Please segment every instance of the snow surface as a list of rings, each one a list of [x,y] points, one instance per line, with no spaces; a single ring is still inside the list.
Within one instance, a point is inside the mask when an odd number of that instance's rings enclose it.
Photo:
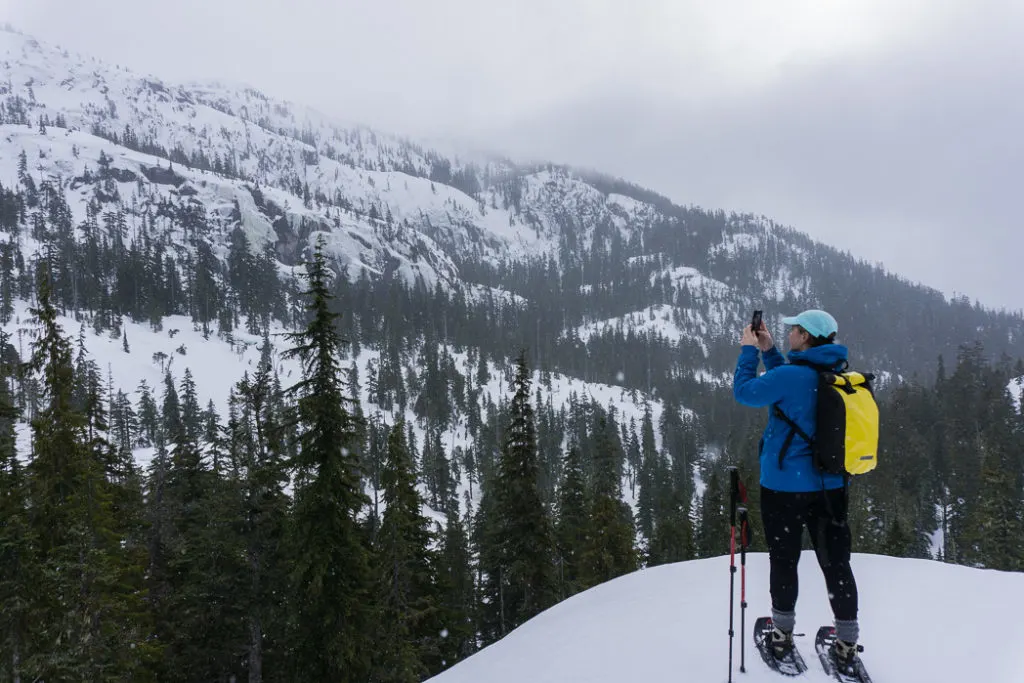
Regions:
[[[670,342],[677,343],[687,340],[699,346],[706,357],[709,352],[705,339],[680,325],[677,321],[683,317],[690,318],[696,315],[694,311],[663,304],[657,304],[625,315],[582,325],[576,329],[576,334],[581,341],[586,342],[593,336],[618,330],[624,332],[630,330],[638,336],[653,338],[661,337]]]
[[[1013,378],[1008,385],[1008,390],[1014,403],[1016,410],[1020,411],[1021,405],[1022,395],[1024,395],[1024,376]]]
[[[600,585],[557,604],[487,648],[430,680],[436,683],[656,683],[723,683],[728,680],[729,618],[729,557],[724,556],[643,569]],[[1024,680],[1020,654],[1016,650],[1024,640],[1024,573],[997,572],[922,560],[855,554],[852,562],[859,586],[862,658],[875,683],[1018,683]],[[737,570],[733,682],[738,683],[778,683],[784,679],[768,669],[754,649],[751,633],[755,617],[770,613],[767,554],[757,553],[748,555],[746,632],[741,637],[739,603],[741,575]],[[797,644],[810,670],[796,680],[816,683],[835,681],[823,673],[812,644],[818,627],[832,622],[823,579],[812,551],[805,552],[799,565],[801,593],[797,606]],[[739,672],[740,638],[745,637],[746,673]]]

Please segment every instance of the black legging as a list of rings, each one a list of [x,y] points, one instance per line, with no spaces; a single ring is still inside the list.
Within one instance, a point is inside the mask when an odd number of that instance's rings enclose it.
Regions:
[[[773,608],[781,612],[794,612],[798,594],[798,562],[801,556],[803,528],[807,528],[825,579],[834,616],[838,620],[856,620],[858,604],[857,587],[850,563],[851,551],[851,532],[846,522],[847,502],[844,489],[810,492],[780,492],[761,487],[761,510],[765,536],[770,556],[770,586]]]

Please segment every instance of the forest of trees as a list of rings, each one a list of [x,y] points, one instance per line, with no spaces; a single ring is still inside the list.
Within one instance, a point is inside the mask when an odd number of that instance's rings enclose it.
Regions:
[[[136,405],[105,383],[94,361],[57,324],[49,268],[37,268],[36,339],[24,363],[5,362],[0,390],[0,560],[0,672],[10,679],[265,680],[419,681],[457,662],[563,598],[642,566],[724,554],[728,546],[724,466],[734,461],[752,481],[757,469],[750,457],[687,462],[669,449],[658,452],[650,419],[633,432],[595,404],[558,419],[535,400],[526,353],[514,365],[513,393],[495,416],[497,439],[488,452],[448,454],[438,442],[417,447],[408,425],[366,419],[350,385],[325,258],[319,249],[310,264],[303,329],[292,334],[289,353],[302,360],[302,379],[284,388],[268,357],[234,386],[226,419],[198,405],[194,381],[187,371],[179,387],[168,377],[160,401],[144,386]],[[939,560],[1000,569],[1024,570],[1021,509],[1024,462],[1021,415],[1006,391],[1006,368],[989,365],[979,345],[964,347],[951,374],[940,368],[934,387],[905,384],[886,395],[880,469],[853,484],[856,550],[912,557],[929,557],[932,533],[940,529]],[[459,506],[455,484],[463,467],[482,489],[479,507]],[[14,427],[20,416],[31,418],[32,452],[17,453]],[[138,469],[132,449],[152,445],[155,454],[147,470]],[[638,487],[636,515],[623,500],[623,481]],[[693,496],[693,464],[707,481],[704,496]],[[446,516],[442,526],[424,516],[425,504]],[[684,423],[667,431],[692,435]]]
[[[748,294],[782,263],[822,287],[821,300],[848,312],[843,333],[861,368],[898,374],[878,386],[883,422],[879,468],[852,483],[855,550],[1024,572],[1024,422],[1006,386],[1024,373],[1013,333],[1021,320],[957,301],[949,303],[826,249],[771,233],[753,256],[688,263],[738,227],[723,215],[686,210],[645,227],[635,244],[624,244],[608,226],[594,226],[598,245],[588,250],[568,242],[584,227],[569,217],[561,262],[459,263],[467,281],[521,294],[527,305],[394,279],[338,274],[321,246],[305,257],[305,281],[281,277],[276,247],[252,250],[237,214],[218,222],[188,197],[168,198],[137,177],[133,196],[121,197],[125,176],[102,154],[94,176],[67,181],[92,188],[84,221],[74,221],[64,184],[34,179],[22,159],[18,184],[0,194],[0,323],[11,323],[17,301],[32,301],[33,340],[26,352],[0,337],[0,676],[23,680],[418,681],[449,667],[562,599],[640,567],[728,553],[726,467],[737,464],[748,486],[757,530],[757,444],[766,414],[735,405],[729,383],[704,379],[695,370],[732,371],[739,335],[707,336],[707,356],[699,344],[617,329],[582,341],[570,332],[578,325],[659,303],[706,316],[723,301],[651,274],[637,253],[659,253],[665,267],[692,265]],[[168,315],[186,315],[203,335],[231,341],[240,330],[263,338],[261,363],[234,381],[226,415],[199,403],[196,377],[167,371],[161,386],[117,387],[90,356],[85,334],[60,329],[59,314],[130,346],[125,319],[161,330]],[[613,384],[651,404],[638,422],[585,395],[556,403],[551,383],[554,373]],[[303,373],[290,386],[276,371],[278,356],[299,360]],[[503,373],[510,394],[497,398],[483,391],[494,373]],[[364,347],[380,351],[362,378],[353,361]],[[270,338],[273,320],[294,330],[280,350]],[[467,439],[454,447],[443,436],[458,428]],[[791,313],[806,302],[793,297],[779,303]],[[19,447],[18,428],[30,429],[30,447]],[[722,313],[740,328],[747,311]],[[140,466],[140,448],[153,456]]]

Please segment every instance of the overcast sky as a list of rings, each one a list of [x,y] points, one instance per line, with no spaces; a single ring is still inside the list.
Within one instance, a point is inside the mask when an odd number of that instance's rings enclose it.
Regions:
[[[1016,200],[1024,178],[1024,30],[1024,3],[1016,0],[770,0],[174,0],[0,0],[0,18],[37,38],[174,81],[213,78],[243,82],[353,121],[412,136],[459,138],[520,159],[542,159],[596,168],[659,191],[679,203],[763,214],[916,281],[999,308],[1024,310],[1024,231]]]

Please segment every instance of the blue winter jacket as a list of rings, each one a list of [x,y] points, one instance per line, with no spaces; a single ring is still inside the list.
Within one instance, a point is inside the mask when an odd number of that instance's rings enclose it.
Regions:
[[[734,376],[734,396],[741,404],[753,407],[768,407],[777,403],[783,412],[813,438],[816,431],[817,372],[812,368],[791,363],[796,360],[802,360],[822,366],[839,369],[848,356],[848,347],[838,344],[825,344],[802,351],[792,351],[787,355],[791,362],[787,363],[776,347],[762,354],[766,372],[758,378],[759,348],[747,345],[742,346]],[[770,409],[768,422],[760,442],[760,484],[766,488],[778,491],[803,492],[840,488],[845,484],[842,475],[822,474],[813,467],[810,445],[798,435],[793,436],[780,469],[779,454],[786,439],[792,428]]]

